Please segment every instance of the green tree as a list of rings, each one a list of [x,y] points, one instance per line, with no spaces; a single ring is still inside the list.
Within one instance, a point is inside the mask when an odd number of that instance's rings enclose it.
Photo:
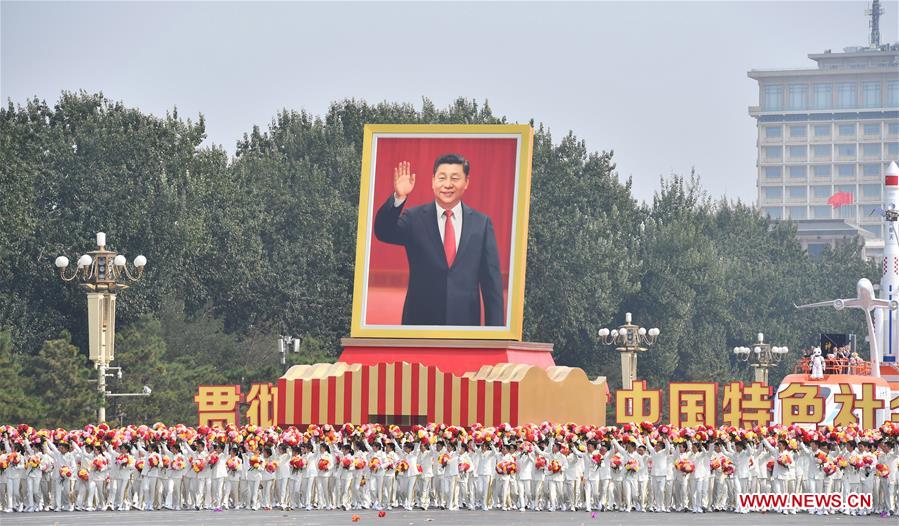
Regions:
[[[40,400],[30,395],[29,391],[30,385],[29,379],[25,375],[21,363],[22,357],[14,353],[11,335],[9,331],[0,331],[0,422],[11,423],[31,423],[35,415],[40,415],[45,411],[41,405]]]
[[[85,358],[72,343],[70,334],[63,332],[58,339],[46,341],[35,359],[31,368],[33,380],[30,395],[41,401],[42,406],[46,409],[44,413],[31,415],[30,420],[33,425],[52,427],[79,427],[96,420],[96,412],[99,405],[99,395],[96,384],[92,379],[93,373]]]

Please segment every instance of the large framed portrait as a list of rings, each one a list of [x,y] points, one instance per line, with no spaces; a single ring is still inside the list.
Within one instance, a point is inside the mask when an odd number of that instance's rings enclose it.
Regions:
[[[533,129],[528,125],[365,125],[363,151],[351,337],[489,339],[521,340],[533,139]]]

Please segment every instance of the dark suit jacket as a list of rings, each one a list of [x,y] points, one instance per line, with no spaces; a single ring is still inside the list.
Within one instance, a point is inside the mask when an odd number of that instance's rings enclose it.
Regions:
[[[405,246],[409,269],[409,279],[402,319],[403,325],[442,325],[479,326],[481,317],[480,300],[483,295],[485,326],[504,326],[504,314],[501,277],[496,239],[492,223],[489,217],[463,204],[463,214],[461,238],[453,266],[448,268],[437,222],[437,207],[435,201],[405,210],[405,204],[396,207],[392,195],[376,214],[374,226],[375,236],[382,242]]]

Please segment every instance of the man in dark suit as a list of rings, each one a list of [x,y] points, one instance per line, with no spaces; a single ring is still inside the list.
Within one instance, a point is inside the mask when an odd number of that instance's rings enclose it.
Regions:
[[[479,326],[481,322],[481,300],[483,296],[485,326],[504,326],[504,314],[501,277],[496,239],[491,219],[461,202],[469,183],[469,162],[460,155],[446,154],[435,161],[432,184],[436,201],[407,209],[404,205],[415,184],[415,177],[409,162],[401,162],[394,172],[394,193],[377,212],[374,225],[375,236],[382,242],[405,246],[409,268],[409,278],[402,319],[403,325],[434,325]]]

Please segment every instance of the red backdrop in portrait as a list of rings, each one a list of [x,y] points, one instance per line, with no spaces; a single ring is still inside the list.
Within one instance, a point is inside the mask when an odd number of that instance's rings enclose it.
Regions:
[[[470,183],[463,198],[463,203],[490,217],[494,226],[503,281],[504,309],[508,306],[508,284],[514,201],[516,161],[518,142],[515,138],[377,138],[373,201],[369,225],[373,225],[376,212],[393,192],[394,169],[402,161],[409,161],[417,180],[406,206],[411,207],[435,201],[432,188],[433,164],[438,157],[447,153],[457,153],[470,161]],[[408,278],[408,267],[404,247],[380,242],[372,233],[369,260],[368,292],[364,323],[370,325],[400,325]]]

